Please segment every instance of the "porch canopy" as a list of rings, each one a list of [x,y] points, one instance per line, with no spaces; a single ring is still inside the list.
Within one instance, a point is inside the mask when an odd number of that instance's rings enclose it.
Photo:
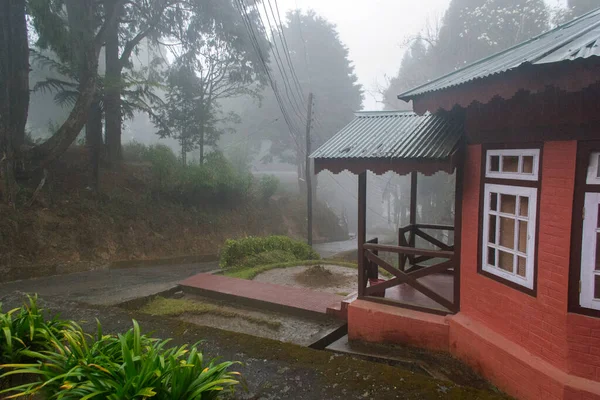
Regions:
[[[416,171],[429,175],[441,170],[450,173],[454,170],[458,146],[463,130],[463,124],[441,114],[430,114],[418,115],[409,111],[384,111],[382,112],[357,112],[351,122],[313,153],[315,173],[325,170],[337,173],[347,170],[356,174],[369,170],[377,174],[381,174],[390,171],[403,175]]]
[[[457,312],[459,305],[458,280],[459,266],[458,257],[459,253],[460,193],[459,186],[462,179],[461,162],[461,138],[463,134],[462,122],[451,119],[446,113],[418,115],[412,112],[400,111],[357,112],[351,122],[312,154],[316,174],[324,169],[337,174],[345,170],[359,175],[358,194],[358,298],[387,303],[417,310],[442,314]],[[392,171],[402,175],[411,174],[410,225],[398,229],[398,245],[379,244],[377,238],[366,241],[367,183],[367,170],[379,174]],[[451,174],[456,170],[455,225],[451,226],[417,223],[417,173],[431,175],[441,170]],[[432,231],[454,231],[455,242],[451,244],[443,241]],[[429,244],[426,248],[416,248],[417,236]],[[396,254],[393,262],[379,254],[386,252]],[[379,279],[380,267],[389,280]]]

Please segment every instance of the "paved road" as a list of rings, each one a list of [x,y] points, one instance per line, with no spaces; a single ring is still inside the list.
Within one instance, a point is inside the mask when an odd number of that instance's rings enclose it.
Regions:
[[[358,249],[357,248],[357,242],[356,238],[348,240],[336,242],[322,243],[313,245],[314,250],[318,252],[322,258],[328,258],[333,256],[339,253]]]
[[[31,293],[37,293],[42,297],[60,298],[97,305],[113,305],[140,297],[151,295],[172,288],[178,282],[192,275],[217,269],[219,265],[215,262],[204,263],[143,267],[123,269],[91,271],[71,274],[31,279],[4,283],[0,284],[0,298],[16,291]]]

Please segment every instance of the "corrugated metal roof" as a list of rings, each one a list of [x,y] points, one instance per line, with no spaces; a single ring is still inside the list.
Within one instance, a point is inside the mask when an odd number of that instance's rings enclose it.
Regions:
[[[553,63],[600,56],[600,8],[572,21],[518,45],[484,59],[399,95],[400,99],[407,100],[422,94],[436,91],[463,84],[478,79],[515,69],[525,64],[533,65]]]
[[[462,125],[454,122],[440,115],[428,114],[420,115],[406,111],[385,111],[383,112],[357,112],[354,119],[345,127],[314,152],[311,157],[317,159],[379,159],[383,158],[396,159],[445,159],[454,153],[463,131]]]

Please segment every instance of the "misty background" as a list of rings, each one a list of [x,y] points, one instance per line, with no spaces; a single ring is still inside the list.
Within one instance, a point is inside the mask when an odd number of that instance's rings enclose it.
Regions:
[[[285,189],[303,197],[305,144],[304,138],[307,116],[307,99],[309,91],[314,94],[313,113],[311,117],[311,139],[313,151],[349,122],[357,110],[411,110],[410,105],[396,99],[399,93],[537,35],[596,7],[596,2],[591,0],[425,0],[418,2],[383,0],[372,1],[314,0],[280,0],[277,4],[266,1],[256,6],[258,27],[263,30],[268,43],[257,43],[269,53],[270,73],[241,88],[229,89],[217,100],[208,120],[197,121],[202,126],[201,141],[189,139],[198,132],[176,134],[163,129],[157,119],[172,119],[182,104],[181,93],[185,88],[184,78],[193,81],[195,77],[180,60],[185,56],[184,49],[173,43],[160,43],[147,39],[140,42],[132,55],[132,62],[124,68],[132,79],[147,82],[152,78],[153,84],[137,90],[148,98],[154,96],[174,108],[157,109],[152,101],[123,113],[122,138],[125,159],[128,143],[165,144],[190,163],[199,162],[211,152],[220,151],[236,166],[249,169],[255,176],[274,175]],[[69,82],[70,76],[52,65],[53,53],[40,51],[40,55],[32,58],[30,80],[32,91],[27,130],[33,142],[48,137],[67,116],[72,106],[65,85],[59,90],[43,83],[51,79]],[[398,227],[408,223],[409,178],[390,173],[379,176],[368,174],[368,229],[371,234],[394,236]],[[334,175],[324,170],[316,178],[316,199],[331,208],[350,232],[356,232],[357,177],[348,173]],[[453,201],[454,177],[440,172],[432,177],[419,177],[419,221],[453,224]],[[205,63],[214,56],[214,49],[207,47],[207,53],[199,58]],[[105,66],[101,61],[98,74],[105,75]],[[195,115],[205,115],[197,109],[189,112]],[[85,135],[84,131],[78,140],[83,143]],[[234,71],[250,74],[254,71]]]

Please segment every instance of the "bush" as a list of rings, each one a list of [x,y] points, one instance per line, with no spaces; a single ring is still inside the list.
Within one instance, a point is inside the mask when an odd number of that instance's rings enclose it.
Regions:
[[[2,375],[2,379],[15,374],[38,375],[38,381],[12,387],[1,391],[2,394],[16,392],[14,397],[43,392],[48,399],[76,400],[84,398],[121,399],[145,399],[150,398],[159,400],[176,399],[205,400],[216,399],[224,388],[232,388],[238,383],[234,378],[235,373],[227,371],[235,363],[229,362],[216,363],[213,359],[206,362],[195,345],[189,349],[185,346],[166,348],[168,341],[150,338],[142,334],[136,321],[133,321],[133,329],[122,335],[103,335],[99,326],[98,333],[94,341],[79,328],[72,330],[59,332],[50,336],[53,346],[51,350],[37,352],[29,350],[24,352],[38,363],[2,365],[1,368],[16,368]]]
[[[134,140],[130,142],[126,143],[122,146],[122,151],[123,159],[127,161],[140,162],[146,160],[146,154],[148,151],[148,146],[145,145]]]
[[[290,262],[298,260],[294,254],[290,252],[281,250],[273,250],[271,251],[267,251],[245,257],[238,263],[238,266],[246,268],[249,268],[257,266],[266,265],[284,262]]]
[[[298,260],[303,260],[320,259],[319,255],[309,246],[305,243],[285,236],[270,236],[266,237],[248,237],[237,240],[227,240],[222,250],[220,260],[220,267],[225,268],[238,266],[248,257],[262,253],[278,250],[290,253]]]
[[[263,175],[260,179],[258,183],[259,191],[259,195],[260,199],[266,202],[276,193],[280,183],[278,178],[272,175]]]

